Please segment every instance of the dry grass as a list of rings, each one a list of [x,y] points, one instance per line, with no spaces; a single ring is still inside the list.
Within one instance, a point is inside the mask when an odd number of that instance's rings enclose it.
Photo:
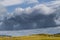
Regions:
[[[43,35],[39,34],[41,35],[36,35],[26,36],[14,37],[0,37],[0,40],[60,40],[60,37],[56,37],[48,35]]]

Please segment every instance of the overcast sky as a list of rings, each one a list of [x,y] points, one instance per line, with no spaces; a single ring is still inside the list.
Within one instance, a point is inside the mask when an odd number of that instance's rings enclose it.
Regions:
[[[59,15],[60,11],[60,0],[0,0],[0,30],[21,30],[34,29],[39,29],[43,30],[43,34],[44,32],[51,33],[56,33],[60,32],[60,13]],[[47,31],[48,30],[50,31]],[[40,32],[39,31],[39,33],[40,33]]]

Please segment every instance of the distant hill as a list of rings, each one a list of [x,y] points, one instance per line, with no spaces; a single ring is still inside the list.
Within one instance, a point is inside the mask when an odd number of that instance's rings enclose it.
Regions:
[[[32,34],[38,36],[43,36],[54,37],[60,37],[60,33],[55,33],[57,34]]]
[[[12,37],[9,35],[0,35],[0,37]]]
[[[60,33],[56,33],[56,34],[60,34]]]

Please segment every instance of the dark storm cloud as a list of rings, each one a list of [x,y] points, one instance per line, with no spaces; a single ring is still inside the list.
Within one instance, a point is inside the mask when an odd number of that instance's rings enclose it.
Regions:
[[[0,30],[18,30],[31,29],[44,28],[55,27],[56,25],[56,24],[53,19],[55,18],[53,17],[57,16],[52,12],[53,10],[48,7],[44,5],[40,5],[36,6],[32,8],[29,7],[25,9],[19,8],[18,8],[11,14],[9,14],[9,16],[5,18],[2,24],[2,28],[4,28]],[[43,9],[44,7],[44,11]],[[45,9],[46,7],[46,11]]]
[[[10,27],[14,27],[14,24],[16,27],[14,28],[18,30],[20,29],[34,29],[35,28],[36,29],[36,28],[48,28],[48,27],[55,27],[56,26],[56,24],[53,19],[55,15],[52,14],[48,16],[45,15],[39,14],[33,16],[33,15],[28,15],[28,17],[24,17],[24,19],[19,16],[16,16],[13,18],[8,19],[8,21],[10,24],[7,24],[7,25],[9,25]],[[15,25],[19,24],[18,26]],[[11,23],[13,24],[11,25]],[[10,22],[9,21],[10,21]],[[6,23],[5,23],[6,24]],[[8,27],[8,26],[7,27]]]
[[[49,7],[49,4],[48,6],[44,4],[39,4],[41,5],[37,5],[31,8],[32,7],[28,7],[24,9],[22,8],[16,8],[13,13],[8,14],[7,12],[8,15],[5,16],[5,11],[4,13],[3,11],[4,14],[1,15],[4,15],[4,16],[0,16],[4,19],[2,21],[1,19],[0,26],[0,30],[18,30],[31,29],[43,28],[56,27],[59,25],[56,25],[56,21],[54,21],[55,16],[56,18],[56,13],[57,13],[55,9],[53,8],[55,7]],[[4,8],[4,10],[5,10],[5,9]]]

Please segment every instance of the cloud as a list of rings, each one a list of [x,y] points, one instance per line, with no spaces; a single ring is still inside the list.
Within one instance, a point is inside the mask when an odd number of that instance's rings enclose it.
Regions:
[[[54,13],[56,14],[56,18],[55,16],[54,20],[58,26],[59,24],[60,26],[60,0],[56,0],[46,3],[46,5],[52,8],[53,10],[54,8]]]
[[[26,2],[28,4],[35,3],[39,3],[38,0],[24,0],[24,2]]]
[[[5,19],[3,18],[7,16],[7,12],[6,8],[2,5],[0,3],[0,20],[1,20]]]
[[[2,5],[0,3],[0,30],[3,29],[4,31],[5,28],[3,26],[3,22],[5,19],[6,16],[7,18],[7,12],[6,8]]]
[[[0,2],[1,3],[5,6],[8,6],[18,4],[20,4],[24,1],[20,0],[4,0]]]
[[[17,8],[15,9],[15,13],[19,15],[19,14],[22,14],[25,13],[25,14],[29,14],[35,12],[35,11],[39,11],[36,13],[43,14],[43,15],[49,15],[54,12],[54,9],[51,8],[46,5],[43,4],[37,5],[31,8],[31,7],[28,7],[24,9],[23,8]],[[18,14],[19,13],[19,14]]]
[[[48,28],[43,30],[43,34],[44,33],[49,33],[53,34],[60,33],[60,26],[57,27],[49,28]],[[44,31],[45,30],[45,32]]]
[[[46,5],[42,4],[38,5],[37,5],[33,7],[28,7],[24,9],[22,8],[16,8],[12,14],[12,16],[8,16],[10,17],[8,19],[4,21],[4,26],[9,27],[13,28],[10,30],[17,30],[26,29],[30,29],[43,28],[55,27],[56,25],[56,24],[53,19],[54,19],[55,15],[54,13],[54,9],[51,8]],[[10,13],[9,15],[11,15]]]
[[[38,3],[38,1],[36,0],[28,0],[30,1],[26,0],[4,0],[0,2],[2,4],[5,6],[9,6],[14,5],[26,3],[29,4],[34,3]]]
[[[15,31],[17,30],[13,31],[0,31],[0,35],[4,35],[17,36],[24,36],[28,35],[37,34],[43,33],[46,34],[44,33],[49,34],[55,34],[60,32],[60,27],[54,27],[56,28],[51,28],[39,29],[35,29],[27,30],[23,30]]]
[[[30,29],[34,29],[41,28],[39,29],[44,28],[57,27],[58,25],[57,26],[56,21],[53,21],[56,19],[53,19],[57,17],[55,16],[59,13],[60,13],[58,10],[60,10],[59,7],[59,5],[58,4],[60,3],[54,4],[56,3],[55,2],[57,1],[52,1],[47,4],[46,3],[44,4],[45,3],[36,5],[33,7],[21,8],[19,7],[15,9],[12,13],[5,13],[6,11],[6,10],[3,6],[3,8],[5,11],[5,12],[3,11],[2,10],[3,14],[1,15],[4,15],[3,18],[4,19],[1,23],[0,29],[1,28],[0,30],[21,30]],[[58,5],[57,7],[56,5],[57,5]],[[9,0],[9,2],[10,2],[10,1]],[[29,0],[29,2],[30,2],[30,1]],[[1,9],[0,8],[0,10],[1,10]],[[58,13],[57,14],[57,12],[58,12]],[[1,14],[1,13],[0,12],[0,14]],[[6,16],[6,17],[5,18],[5,16]]]
[[[48,5],[46,2],[47,5],[53,8],[58,8],[60,5],[60,0],[53,0],[55,1],[48,2]]]

